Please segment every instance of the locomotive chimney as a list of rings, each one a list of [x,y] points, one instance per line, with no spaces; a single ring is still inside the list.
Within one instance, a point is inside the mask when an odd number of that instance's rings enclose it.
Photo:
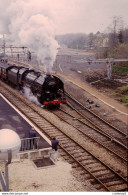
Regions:
[[[52,75],[50,73],[46,73],[46,76],[49,77]]]

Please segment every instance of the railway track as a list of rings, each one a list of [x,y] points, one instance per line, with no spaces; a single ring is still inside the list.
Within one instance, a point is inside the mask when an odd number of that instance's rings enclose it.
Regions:
[[[42,109],[38,106],[32,103],[16,91],[11,88],[5,84],[1,82],[0,83],[0,89],[2,94],[6,98],[19,110],[35,125],[48,137],[50,138],[54,136],[56,136],[59,140],[60,142],[59,147],[59,151],[61,155],[65,159],[70,163],[71,163],[74,168],[78,170],[82,177],[87,180],[87,179],[94,185],[97,190],[102,191],[126,191],[127,189],[127,176],[124,171],[119,170],[115,170],[106,163],[101,160],[95,155],[87,150],[86,148],[85,139],[80,136],[78,138],[78,134],[74,134],[71,130],[68,124],[67,125],[62,121],[50,112],[46,111]]]
[[[113,141],[115,138],[107,134],[106,134],[98,129],[95,128],[86,123],[84,116],[82,119],[81,115],[78,115],[78,113],[74,113],[73,110],[68,110],[66,106],[62,106],[65,108],[63,110],[61,107],[61,109],[54,111],[54,115],[55,113],[59,118],[72,126],[79,132],[79,137],[81,133],[81,136],[82,138],[85,137],[85,141],[89,140],[94,142],[92,144],[96,143],[99,144],[99,147],[103,147],[104,148],[109,152],[110,152],[117,157],[120,158],[121,161],[127,163],[127,148],[121,143],[115,140],[116,141]]]
[[[81,104],[80,102],[66,92],[66,95],[69,101],[68,106],[72,108],[74,110],[85,119],[88,123],[89,124],[93,127],[104,133],[110,137],[111,139],[112,140],[127,149],[128,145],[127,144],[127,126],[126,129],[120,129],[116,127],[112,124],[105,120],[89,109]]]

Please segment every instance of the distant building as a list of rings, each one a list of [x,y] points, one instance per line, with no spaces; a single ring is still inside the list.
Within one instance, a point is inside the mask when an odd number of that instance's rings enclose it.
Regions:
[[[108,37],[106,37],[103,39],[103,43],[102,47],[106,48],[107,46],[108,48],[108,41],[109,41]]]

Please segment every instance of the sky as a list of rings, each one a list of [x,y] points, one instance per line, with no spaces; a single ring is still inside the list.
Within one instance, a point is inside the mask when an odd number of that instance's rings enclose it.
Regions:
[[[99,31],[103,32],[112,22],[114,16],[122,17],[124,21],[125,25],[127,25],[128,13],[128,0],[60,0],[53,0],[53,2],[56,2],[55,9],[57,9],[56,15],[55,15],[54,19],[57,26],[57,32],[58,34],[69,33],[76,33],[80,32],[87,33],[87,34],[91,32],[95,33]]]
[[[105,31],[112,22],[114,16],[118,17],[122,17],[124,22],[124,26],[128,26],[126,22],[128,17],[128,0],[0,0],[0,35],[5,35],[5,39],[10,41],[9,42],[14,45],[23,45],[29,48],[31,51],[36,53],[37,59],[46,65],[47,71],[50,71],[55,60],[57,52],[58,44],[55,39],[55,35],[70,33],[84,33],[88,34],[92,32],[92,33],[101,32]]]
[[[128,15],[128,0],[26,0],[24,1],[30,4],[30,8],[32,4],[36,7],[35,8],[42,11],[41,7],[43,7],[48,14],[48,17],[51,17],[54,24],[55,30],[55,34],[76,33],[85,33],[87,34],[91,32],[95,33],[98,31],[102,32],[107,29],[107,28],[112,22],[114,16],[118,16],[123,18],[124,22],[125,27],[126,26],[128,25],[127,21]],[[6,10],[11,2],[17,2],[14,4],[20,4],[18,3],[22,1],[21,0],[15,1],[17,0],[0,0],[0,8],[1,10],[5,9]],[[7,22],[5,18],[4,19],[3,14],[0,14],[0,26],[1,28],[1,23]],[[19,11],[20,13],[20,8]]]

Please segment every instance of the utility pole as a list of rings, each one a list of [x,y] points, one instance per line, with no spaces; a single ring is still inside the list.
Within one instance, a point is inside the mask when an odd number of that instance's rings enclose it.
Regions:
[[[13,59],[13,52],[12,45],[10,45],[11,53]]]
[[[19,60],[20,56],[18,52],[17,56],[18,62],[18,67],[19,65]]]
[[[112,67],[114,63],[114,59],[110,59],[112,58],[108,59],[108,61],[106,61],[107,67],[107,74],[109,81],[111,79],[112,69]]]
[[[5,62],[5,38],[3,33],[3,48],[4,60]]]

